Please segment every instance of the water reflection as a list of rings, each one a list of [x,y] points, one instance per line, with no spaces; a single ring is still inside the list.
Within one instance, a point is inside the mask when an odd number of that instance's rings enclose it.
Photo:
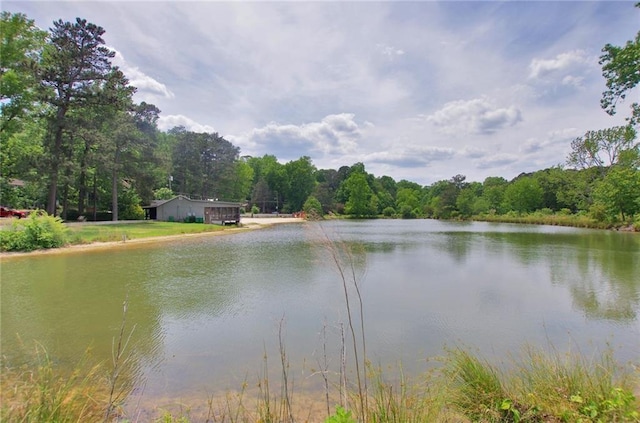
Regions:
[[[34,359],[35,344],[41,345],[57,366],[74,368],[88,349],[90,361],[110,365],[113,359],[112,346],[119,341],[120,330],[124,320],[125,326],[123,343],[130,335],[130,341],[123,355],[126,360],[126,371],[123,371],[119,383],[135,385],[147,363],[157,362],[162,352],[162,328],[160,322],[160,310],[145,290],[139,288],[140,279],[138,273],[129,271],[135,265],[113,266],[114,261],[133,264],[137,261],[135,252],[124,261],[123,253],[103,254],[39,256],[2,263],[2,298],[1,317],[2,355],[7,366],[16,366]],[[123,306],[125,300],[129,304],[125,315]]]
[[[551,283],[567,286],[573,298],[574,306],[583,311],[588,318],[621,321],[634,321],[637,317],[637,311],[640,305],[640,268],[640,239],[633,234],[621,234],[604,231],[580,231],[576,233],[562,233],[550,235],[546,233],[483,233],[482,236],[492,241],[486,248],[496,254],[507,253],[523,265],[544,264],[549,270]]]
[[[135,328],[132,340],[137,367],[147,380],[145,396],[174,398],[190,391],[240,386],[247,375],[259,374],[263,353],[277,351],[278,322],[285,317],[288,354],[293,361],[311,360],[322,345],[318,335],[324,324],[330,328],[329,348],[336,359],[341,340],[336,328],[346,322],[342,278],[331,257],[327,237],[350,248],[351,259],[343,263],[348,280],[352,270],[362,287],[368,347],[375,364],[402,361],[406,372],[420,371],[424,358],[441,354],[443,344],[465,343],[499,355],[519,350],[523,343],[575,342],[581,345],[615,339],[622,358],[636,357],[640,349],[637,323],[640,306],[640,236],[565,228],[415,220],[409,221],[386,220],[382,221],[333,221],[320,224],[286,225],[228,236],[187,239],[166,244],[80,254],[32,257],[2,262],[1,333],[3,355],[15,362],[23,357],[15,335],[44,344],[59,362],[73,362],[90,344],[99,360],[111,360],[111,342],[120,329],[123,299],[129,298],[127,325]]]

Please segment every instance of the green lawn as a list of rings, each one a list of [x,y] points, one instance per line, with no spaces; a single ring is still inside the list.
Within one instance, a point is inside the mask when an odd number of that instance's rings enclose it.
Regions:
[[[216,232],[225,230],[224,226],[197,223],[160,222],[153,221],[140,221],[142,222],[130,223],[100,224],[87,223],[79,225],[67,225],[69,232],[69,244],[86,244],[96,242],[103,242],[127,240],[144,238],[211,232]]]

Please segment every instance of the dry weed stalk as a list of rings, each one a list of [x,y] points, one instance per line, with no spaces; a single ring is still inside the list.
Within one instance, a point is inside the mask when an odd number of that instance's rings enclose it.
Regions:
[[[339,275],[342,285],[344,296],[348,322],[354,355],[354,360],[358,390],[358,397],[362,421],[366,423],[368,406],[368,391],[366,369],[367,358],[366,349],[366,343],[364,321],[364,310],[361,289],[360,291],[359,280],[353,248],[343,241],[336,241],[331,238],[321,225],[320,227],[323,237],[323,245],[328,253],[331,261]],[[357,304],[357,311],[360,321],[360,340],[358,340],[357,332],[354,325],[354,321],[350,290],[351,286],[355,289]],[[360,357],[358,345],[360,342],[362,349],[362,357]],[[342,358],[344,367],[345,356],[343,354]],[[364,364],[361,370],[361,359]],[[346,386],[346,372],[345,374],[345,383]]]
[[[109,381],[109,397],[105,413],[104,422],[108,422],[110,417],[115,410],[118,403],[124,398],[128,392],[128,386],[124,383],[117,392],[119,378],[123,369],[129,362],[131,358],[131,353],[124,356],[132,336],[135,329],[134,325],[125,340],[126,321],[128,302],[128,296],[123,303],[123,309],[121,325],[117,341],[114,338],[112,344],[112,369],[108,379]]]

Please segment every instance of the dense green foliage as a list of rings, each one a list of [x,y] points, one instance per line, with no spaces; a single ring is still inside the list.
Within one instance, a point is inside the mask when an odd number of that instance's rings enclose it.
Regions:
[[[0,251],[30,251],[38,249],[56,248],[67,244],[67,229],[60,218],[48,215],[43,212],[35,212],[24,219],[14,219],[8,227],[0,231]]]
[[[260,157],[240,156],[240,149],[217,133],[196,133],[179,126],[162,133],[157,126],[160,110],[152,104],[133,102],[136,89],[111,61],[115,53],[103,44],[104,29],[80,18],[73,22],[56,21],[48,33],[39,30],[25,15],[2,13],[2,104],[0,193],[4,205],[19,208],[46,208],[49,213],[70,220],[83,216],[92,221],[102,214],[115,220],[143,218],[142,205],[181,194],[194,198],[218,199],[242,202],[254,213],[293,212],[309,209],[315,215],[332,214],[368,217],[471,219],[521,218],[528,215],[561,216],[572,214],[601,226],[629,225],[640,220],[640,147],[637,141],[638,105],[633,103],[629,125],[587,131],[572,142],[565,167],[556,167],[518,176],[510,181],[494,176],[471,183],[460,173],[427,186],[368,173],[363,162],[335,169],[317,169],[309,156],[282,163],[273,154]],[[601,59],[608,90],[603,94],[602,107],[613,115],[616,103],[638,85],[639,37],[622,47],[605,45]]]
[[[312,196],[310,196],[305,202],[303,209],[306,215],[310,218],[318,218],[323,215],[323,211],[322,206],[318,199]]]
[[[634,40],[628,40],[624,47],[620,47],[608,44],[602,49],[603,53],[600,57],[600,62],[608,89],[602,94],[601,105],[608,113],[612,115],[616,113],[616,105],[619,100],[624,100],[629,91],[636,87],[640,82],[640,43],[640,30]],[[630,104],[631,112],[631,116],[627,120],[632,124],[636,124],[640,123],[640,106],[637,100]],[[636,7],[640,7],[640,3],[636,3]]]

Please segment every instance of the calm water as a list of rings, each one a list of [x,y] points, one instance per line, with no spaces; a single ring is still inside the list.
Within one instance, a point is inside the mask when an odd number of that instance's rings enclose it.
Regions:
[[[239,386],[245,378],[253,382],[264,366],[263,355],[268,354],[270,369],[278,370],[278,334],[281,327],[294,379],[306,383],[325,346],[334,368],[339,359],[340,325],[347,322],[341,280],[322,243],[325,235],[353,247],[353,264],[362,287],[369,359],[384,366],[401,362],[405,372],[421,373],[427,366],[425,358],[440,355],[445,346],[464,345],[479,349],[484,356],[499,360],[529,344],[589,352],[612,345],[619,360],[639,362],[640,347],[640,235],[556,227],[476,223],[452,223],[424,220],[378,220],[283,225],[225,236],[194,238],[155,245],[130,245],[112,250],[4,259],[1,268],[1,335],[3,359],[13,364],[27,358],[36,341],[45,346],[57,363],[73,365],[89,346],[97,359],[110,360],[112,341],[120,330],[123,300],[127,299],[126,327],[133,332],[129,350],[135,353],[138,394],[150,399],[190,397]]]

